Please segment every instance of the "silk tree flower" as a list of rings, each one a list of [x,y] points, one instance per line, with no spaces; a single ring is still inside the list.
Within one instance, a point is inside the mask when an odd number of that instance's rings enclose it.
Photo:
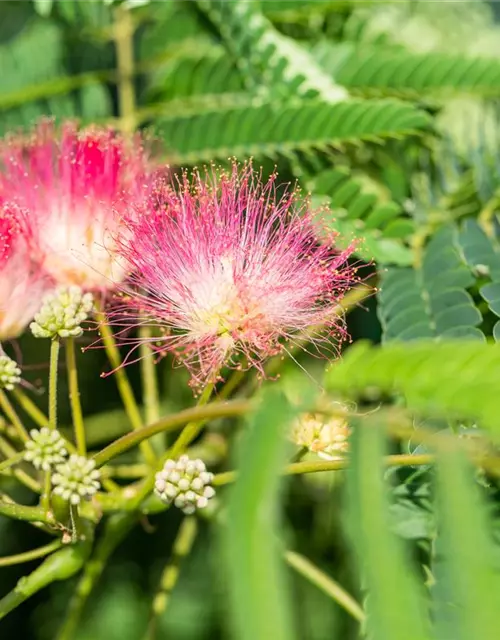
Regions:
[[[41,304],[42,298],[52,285],[50,279],[40,270],[40,266],[33,259],[32,232],[23,211],[13,204],[0,206],[0,341],[10,340],[19,336],[38,310]]]
[[[113,257],[114,248],[113,237],[119,227],[123,211],[131,205],[137,207],[144,195],[146,162],[141,142],[137,137],[131,142],[108,128],[91,127],[80,131],[74,123],[66,123],[59,133],[50,120],[43,120],[35,126],[29,137],[11,136],[0,145],[0,197],[5,201],[11,201],[25,209],[36,234],[36,244],[43,267],[59,285],[76,285],[86,290],[105,290],[121,280],[125,274]]]
[[[297,191],[286,190],[279,196],[275,174],[266,183],[250,164],[240,166],[235,163],[229,172],[213,168],[202,173],[195,171],[191,181],[186,173],[174,184],[159,183],[148,215],[130,217],[127,222],[128,233],[134,235],[135,243],[119,242],[119,252],[131,272],[130,284],[123,293],[123,305],[115,313],[115,322],[131,320],[143,325],[147,316],[163,335],[151,339],[152,348],[173,352],[191,369],[193,386],[198,386],[217,380],[222,366],[239,366],[237,359],[244,355],[248,366],[256,366],[263,374],[263,362],[267,357],[285,352],[297,333],[317,324],[325,325],[330,333],[329,345],[336,345],[346,334],[338,314],[338,302],[355,280],[355,270],[347,261],[354,248],[341,251],[334,249],[334,235],[326,243],[318,239],[314,213]],[[133,344],[135,339],[123,329],[122,343]]]

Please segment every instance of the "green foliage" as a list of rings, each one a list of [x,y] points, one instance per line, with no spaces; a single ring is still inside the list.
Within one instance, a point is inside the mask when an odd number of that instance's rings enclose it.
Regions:
[[[309,101],[301,103],[283,103],[279,108],[277,103],[267,103],[235,109],[219,110],[183,117],[164,118],[158,121],[157,126],[164,140],[169,160],[178,164],[193,164],[233,156],[242,157],[255,156],[276,158],[301,152],[324,151],[361,140],[379,141],[385,138],[395,138],[417,132],[427,127],[429,122],[425,113],[405,103],[394,101],[350,101],[333,105],[318,101]]]
[[[407,265],[413,260],[412,253],[404,242],[414,231],[414,222],[403,214],[402,207],[395,202],[385,199],[382,188],[375,189],[368,181],[356,180],[347,168],[338,167],[320,172],[306,184],[308,188],[321,204],[327,204],[329,209],[322,218],[328,228],[339,232],[339,242],[347,244],[353,237],[361,240],[356,253],[366,260],[374,259],[381,264],[392,264]]]
[[[240,475],[229,499],[227,533],[227,544],[230,598],[233,603],[235,636],[244,640],[268,636],[281,640],[292,640],[295,636],[291,622],[290,603],[281,567],[279,543],[274,538],[279,525],[278,518],[278,471],[286,459],[286,442],[283,437],[289,427],[292,415],[289,403],[274,389],[263,394],[260,407],[250,422],[249,431],[241,445],[239,457]]]
[[[378,46],[360,46],[354,43],[344,43],[340,45],[332,45],[326,42],[320,42],[313,50],[314,55],[320,65],[330,72],[340,84],[354,90],[375,92],[382,94],[423,96],[440,92],[473,93],[484,95],[498,95],[500,91],[500,62],[494,58],[482,58],[465,55],[437,52],[419,54],[403,51],[399,48]]]
[[[452,338],[456,337],[484,339],[483,334],[477,327],[482,321],[481,313],[477,310],[472,297],[467,290],[474,282],[474,278],[462,259],[456,244],[457,233],[453,226],[444,226],[434,235],[424,250],[419,268],[408,267],[404,268],[390,267],[382,273],[379,295],[379,316],[382,324],[384,340],[409,340],[434,337]]]
[[[446,340],[437,342],[423,340],[407,344],[400,342],[382,347],[372,347],[365,343],[360,343],[350,349],[341,362],[332,366],[326,373],[325,383],[328,389],[340,391],[350,396],[361,396],[366,393],[375,397],[385,393],[402,393],[409,408],[425,416],[477,419],[483,427],[490,429],[495,437],[499,436],[496,399],[500,389],[500,346],[471,341]],[[439,381],[435,379],[439,371]]]
[[[387,494],[382,475],[382,433],[377,424],[357,424],[353,441],[352,465],[349,471],[349,509],[352,535],[361,571],[365,577],[365,585],[370,595],[367,602],[368,627],[374,640],[398,640],[403,637],[413,640],[425,640],[430,638],[429,627],[423,595],[413,572],[408,571],[409,561],[400,545],[400,541],[389,531]]]

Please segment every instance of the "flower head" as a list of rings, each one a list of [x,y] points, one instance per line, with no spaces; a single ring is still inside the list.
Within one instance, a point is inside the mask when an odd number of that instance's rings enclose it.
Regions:
[[[35,127],[29,137],[15,136],[6,139],[0,147],[0,193],[5,201],[16,203],[25,209],[36,234],[36,246],[44,268],[59,284],[80,286],[85,289],[106,289],[124,276],[124,272],[113,258],[113,233],[119,228],[121,216],[125,208],[142,201],[146,160],[139,140],[130,143],[110,129],[94,127],[80,130],[72,123],[67,123],[58,133],[51,121],[43,120]]]
[[[172,503],[186,514],[192,514],[197,509],[206,507],[210,499],[214,497],[215,491],[211,485],[213,474],[207,471],[205,464],[201,459],[190,460],[187,455],[182,455],[177,461],[171,460],[166,461],[162,470],[155,475],[155,492],[162,500],[168,504]]]
[[[60,496],[65,500],[75,505],[80,503],[82,499],[89,498],[97,493],[100,487],[100,471],[95,468],[95,461],[86,457],[73,454],[63,463],[56,465],[56,472],[52,475],[51,480],[54,486],[53,493]]]
[[[39,312],[35,314],[34,321],[29,325],[34,336],[38,338],[53,338],[57,336],[64,338],[73,337],[79,337],[83,332],[81,325],[92,311],[94,303],[92,294],[88,292],[84,294],[78,286],[60,287],[52,293],[46,294]]]
[[[344,417],[341,410],[338,415],[327,419],[324,415],[318,414],[308,414],[299,418],[294,425],[292,431],[291,438],[294,443],[305,448],[323,458],[331,460],[335,460],[342,459],[349,451],[349,438],[351,430],[347,422],[347,412]]]
[[[51,285],[50,279],[41,271],[33,258],[32,245],[32,231],[24,211],[15,205],[3,203],[0,207],[0,340],[4,341],[18,336],[30,321],[39,307],[43,296]]]
[[[30,432],[31,439],[26,442],[26,450],[24,456],[25,460],[32,463],[38,469],[48,471],[54,466],[63,463],[67,454],[66,445],[64,439],[58,431],[43,427],[38,431],[33,429]]]
[[[16,362],[2,352],[0,346],[0,389],[12,390],[21,380],[21,371]]]
[[[129,266],[137,290],[129,289],[124,297],[126,313],[138,318],[147,314],[164,332],[160,347],[173,351],[192,369],[194,385],[216,379],[221,366],[234,364],[238,353],[246,356],[248,363],[261,369],[262,359],[286,350],[286,343],[298,332],[318,323],[326,323],[332,332],[341,333],[337,303],[354,279],[354,269],[348,266],[347,259],[353,250],[338,251],[318,239],[312,213],[297,192],[285,191],[280,197],[274,174],[265,184],[249,164],[241,168],[234,163],[231,173],[214,170],[194,173],[192,184],[185,173],[177,186],[159,185],[150,213],[127,221],[135,239],[134,243],[120,242],[120,254]]]

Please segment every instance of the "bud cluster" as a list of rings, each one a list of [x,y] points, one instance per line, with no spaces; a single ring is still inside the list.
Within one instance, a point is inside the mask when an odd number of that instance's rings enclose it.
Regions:
[[[24,459],[32,463],[35,468],[50,471],[52,467],[64,461],[67,454],[66,445],[64,439],[58,431],[44,427],[38,431],[34,429],[30,431],[31,440],[26,441]]]
[[[16,384],[20,382],[21,369],[18,367],[17,363],[6,355],[0,355],[0,389],[12,390]]]
[[[65,500],[74,505],[79,504],[82,499],[89,498],[96,494],[100,487],[100,471],[95,468],[95,461],[75,454],[69,457],[65,462],[57,465],[51,479],[54,486],[53,493],[60,496]]]
[[[34,321],[29,325],[34,336],[38,338],[52,338],[59,337],[64,338],[80,336],[83,332],[81,325],[93,310],[94,301],[91,293],[83,293],[79,287],[73,286],[69,287],[60,287],[53,292],[48,294],[44,297],[41,309],[35,316]]]
[[[195,510],[206,507],[210,499],[214,497],[215,491],[211,485],[213,474],[207,471],[205,464],[201,459],[190,460],[187,455],[183,455],[176,461],[170,459],[166,461],[162,470],[156,474],[155,483],[155,492],[167,505],[172,503],[186,514],[193,514]]]
[[[308,414],[303,416],[296,422],[292,431],[291,438],[295,444],[306,448],[324,458],[332,460],[343,458],[349,451],[349,438],[351,431],[345,418],[341,415],[334,417],[325,419],[325,415],[315,414]]]

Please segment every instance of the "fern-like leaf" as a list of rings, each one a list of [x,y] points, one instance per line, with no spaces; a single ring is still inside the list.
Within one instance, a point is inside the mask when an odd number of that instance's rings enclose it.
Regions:
[[[410,265],[414,256],[404,242],[414,231],[414,221],[404,217],[402,207],[393,201],[383,201],[379,194],[368,192],[360,181],[353,179],[348,169],[340,167],[322,172],[306,184],[308,188],[320,202],[329,204],[329,210],[323,220],[327,228],[339,231],[339,240],[348,243],[352,237],[362,241],[357,246],[357,254],[364,259],[375,260],[380,264]]]
[[[474,278],[463,261],[456,246],[457,233],[453,226],[445,226],[435,234],[424,251],[420,268],[390,268],[381,275],[381,282],[378,313],[383,327],[383,337],[385,341],[438,337],[464,337],[484,339],[483,333],[476,327],[482,322],[482,316],[475,306],[472,298],[466,289],[474,283]]]
[[[333,76],[336,81],[350,89],[378,92],[382,94],[406,94],[417,95],[433,93],[443,90],[488,95],[498,95],[500,88],[500,61],[493,58],[474,58],[465,55],[436,52],[425,54],[417,54],[393,48],[359,46],[353,43],[344,43],[337,46],[322,42],[314,48],[314,54],[319,64]]]
[[[400,342],[382,346],[372,346],[365,342],[359,342],[348,350],[342,359],[327,370],[325,377],[325,388],[353,397],[369,392],[372,398],[376,389],[382,393],[400,393],[404,395],[408,408],[424,416],[478,420],[483,427],[490,429],[496,438],[500,438],[500,425],[498,419],[498,398],[500,394],[500,345],[468,341],[435,341],[424,340],[411,343]]]
[[[397,138],[422,131],[430,123],[427,114],[408,104],[396,101],[350,101],[334,104],[317,101],[264,104],[242,108],[217,111],[184,117],[165,118],[158,123],[159,130],[163,137],[171,161],[180,164],[192,164],[235,155],[241,157],[253,155],[270,157],[287,156],[295,153],[328,150],[346,143],[364,140],[380,141],[386,138]],[[168,102],[165,107],[168,113]]]
[[[336,84],[331,76],[327,74],[306,49],[292,39],[280,34],[262,12],[258,2],[230,2],[222,3],[217,0],[198,0],[198,4],[218,28],[240,69],[249,89],[263,93],[271,93],[283,97],[296,96],[317,97],[334,102],[346,99],[347,91]]]

